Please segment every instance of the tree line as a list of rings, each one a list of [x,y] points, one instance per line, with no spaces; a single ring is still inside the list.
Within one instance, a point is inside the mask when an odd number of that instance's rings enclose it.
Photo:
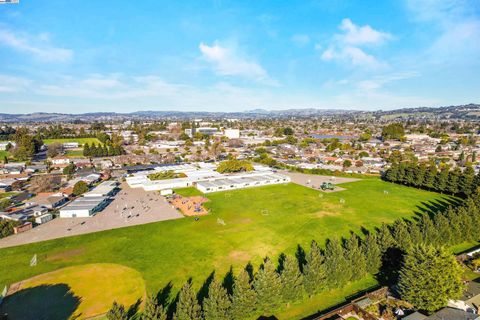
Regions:
[[[427,164],[425,163],[419,163],[415,161],[409,162],[397,162],[392,163],[390,168],[383,174],[383,179],[392,182],[443,193],[449,193],[453,195],[459,195],[468,196],[480,186],[480,175],[475,175],[474,169],[470,166],[466,167],[463,172],[457,167],[451,171],[449,166],[443,166],[439,171],[434,163]]]
[[[233,284],[228,284],[225,277],[223,281],[214,274],[204,284],[208,289],[205,295],[197,294],[192,287],[192,282],[188,281],[181,289],[176,299],[170,305],[160,302],[152,295],[147,298],[145,308],[142,314],[142,319],[176,319],[180,320],[197,319],[248,319],[260,314],[271,315],[286,304],[307,299],[309,297],[328,290],[341,288],[370,274],[375,275],[382,285],[398,284],[401,296],[417,308],[430,313],[446,305],[449,298],[458,298],[463,290],[461,278],[462,271],[452,255],[446,248],[458,244],[480,240],[480,235],[477,231],[480,227],[480,195],[477,190],[473,195],[457,206],[446,203],[432,204],[430,210],[411,220],[397,220],[392,225],[383,224],[373,232],[367,232],[362,238],[352,232],[350,238],[341,240],[335,239],[327,240],[323,249],[313,240],[307,253],[299,246],[296,256],[282,254],[277,265],[267,257],[257,272],[253,274],[253,268],[249,265],[233,278]],[[107,315],[109,320],[128,319],[124,306],[115,303]],[[436,283],[435,290],[431,290],[431,283]],[[438,208],[448,206],[443,212]]]
[[[121,145],[117,144],[111,144],[107,143],[102,145],[93,143],[90,146],[87,142],[83,147],[83,155],[86,157],[98,157],[115,156],[125,154],[125,151]]]

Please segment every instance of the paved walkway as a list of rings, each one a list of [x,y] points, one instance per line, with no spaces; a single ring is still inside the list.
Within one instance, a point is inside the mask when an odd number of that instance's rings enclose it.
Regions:
[[[0,240],[0,248],[10,247],[25,244],[65,237],[119,228],[150,223],[160,221],[182,218],[183,216],[170,205],[163,196],[161,196],[156,192],[145,192],[142,188],[132,189],[125,183],[121,185],[121,189],[114,199],[104,210],[89,218],[58,218],[23,233],[10,236]]]

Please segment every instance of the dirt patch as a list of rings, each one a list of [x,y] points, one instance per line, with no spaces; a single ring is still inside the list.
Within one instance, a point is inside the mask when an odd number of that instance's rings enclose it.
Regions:
[[[229,258],[233,260],[244,262],[246,262],[250,260],[251,258],[250,254],[244,251],[242,251],[234,250],[229,253]]]
[[[252,223],[253,220],[250,218],[243,218],[245,219],[240,219],[235,221],[235,223],[244,224],[248,224]]]
[[[77,249],[72,249],[64,251],[59,252],[51,255],[47,255],[47,256],[45,260],[54,262],[61,261],[70,260],[70,258],[83,254],[86,250],[83,248],[75,248]]]
[[[203,205],[205,202],[210,201],[206,198],[201,196],[183,197],[179,195],[175,195],[173,198],[169,199],[169,203],[177,209],[181,211],[185,216],[198,216],[207,215],[208,211]]]
[[[326,211],[322,210],[322,211],[315,212],[313,215],[319,218],[321,218],[327,216],[335,216],[340,214],[338,212],[330,211]]]

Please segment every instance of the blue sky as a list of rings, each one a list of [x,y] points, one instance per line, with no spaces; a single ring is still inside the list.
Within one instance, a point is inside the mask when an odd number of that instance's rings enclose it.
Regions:
[[[75,113],[105,111],[129,112],[139,110],[175,110],[242,111],[251,109],[326,108],[375,110],[419,106],[436,106],[480,102],[480,0],[438,0],[346,1],[341,0],[277,1],[206,1],[165,1],[21,0],[19,4],[0,5],[0,113],[57,112]]]

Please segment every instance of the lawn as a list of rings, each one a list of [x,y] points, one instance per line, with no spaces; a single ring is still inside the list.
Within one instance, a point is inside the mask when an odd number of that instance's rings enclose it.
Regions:
[[[43,141],[46,145],[54,143],[63,143],[76,142],[80,144],[81,145],[85,145],[83,144],[87,143],[91,145],[94,143],[98,145],[102,143],[96,138],[61,138],[59,139],[44,139]]]
[[[79,149],[81,150],[68,150],[65,152],[65,156],[75,158],[83,158],[83,149]]]
[[[144,282],[139,272],[124,266],[113,264],[89,264],[69,267],[40,275],[24,281],[16,293],[9,296],[1,306],[1,311],[9,314],[12,319],[30,319],[34,318],[47,319],[63,319],[79,317],[86,318],[100,315],[106,312],[115,300],[127,306],[135,305],[140,296],[144,301],[146,291]],[[24,308],[26,304],[30,308]]]
[[[0,161],[3,161],[5,157],[9,158],[10,154],[9,152],[4,150],[0,150]]]
[[[294,254],[298,245],[306,249],[313,238],[322,245],[327,238],[347,236],[351,230],[360,233],[362,227],[372,229],[384,222],[391,222],[401,217],[410,218],[421,212],[437,208],[450,198],[438,194],[388,183],[375,178],[341,185],[348,190],[331,193],[325,193],[293,184],[271,186],[207,194],[210,201],[205,204],[211,209],[211,214],[198,220],[187,218],[107,231],[0,250],[0,270],[9,270],[0,274],[0,285],[9,284],[46,272],[73,265],[93,263],[112,263],[124,265],[139,271],[145,280],[148,290],[156,292],[172,284],[172,297],[187,279],[192,278],[195,287],[199,288],[215,269],[218,276],[223,277],[232,265],[235,273],[250,262],[257,268],[265,256],[277,259],[280,253]],[[300,317],[342,301],[349,293],[347,287],[325,298],[314,299],[282,311],[283,318]],[[357,291],[375,284],[373,278],[352,286],[350,290]],[[38,265],[34,268],[28,266],[33,254],[38,254]],[[190,195],[197,192],[190,189],[182,189],[180,193]],[[50,259],[59,255],[61,259]]]

